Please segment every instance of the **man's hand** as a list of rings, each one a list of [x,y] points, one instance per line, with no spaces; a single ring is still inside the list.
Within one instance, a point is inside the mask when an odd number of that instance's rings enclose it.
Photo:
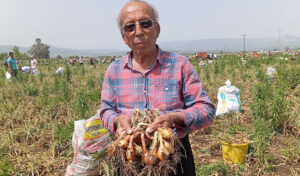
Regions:
[[[119,115],[121,116],[116,116],[114,119],[114,123],[115,127],[116,135],[119,136],[124,132],[128,133],[126,134],[130,134],[132,133],[131,126],[131,120],[129,116],[127,115]]]
[[[172,113],[164,114],[156,118],[153,123],[150,124],[146,130],[146,136],[147,134],[149,138],[149,134],[153,133],[157,128],[162,127],[172,127],[173,124],[182,125],[184,124],[184,118],[182,113],[180,112],[176,112]]]

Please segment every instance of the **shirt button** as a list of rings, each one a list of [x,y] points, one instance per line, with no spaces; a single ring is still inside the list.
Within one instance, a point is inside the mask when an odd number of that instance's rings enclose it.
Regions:
[[[166,91],[168,91],[168,88],[165,88]]]
[[[146,90],[144,90],[144,94],[146,94]]]

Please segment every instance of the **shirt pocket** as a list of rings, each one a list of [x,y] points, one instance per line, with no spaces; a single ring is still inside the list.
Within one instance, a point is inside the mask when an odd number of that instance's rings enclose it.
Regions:
[[[161,82],[154,85],[154,93],[155,105],[158,106],[166,106],[165,109],[171,109],[176,106],[179,102],[179,87],[177,82],[170,80],[166,80],[165,82]]]

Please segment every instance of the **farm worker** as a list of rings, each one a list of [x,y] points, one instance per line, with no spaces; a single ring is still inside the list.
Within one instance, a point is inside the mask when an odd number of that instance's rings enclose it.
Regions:
[[[38,63],[36,59],[33,57],[31,57],[31,63],[30,61],[31,67],[32,70],[37,69],[37,63]]]
[[[195,167],[191,147],[189,141],[189,133],[196,130],[212,124],[215,116],[215,109],[203,87],[194,68],[187,58],[174,53],[162,50],[156,43],[158,37],[160,33],[160,25],[158,21],[158,14],[154,7],[144,1],[134,0],[129,2],[121,9],[118,20],[119,27],[124,43],[132,50],[129,54],[111,63],[106,71],[102,89],[100,111],[100,116],[106,128],[110,131],[119,135],[123,132],[132,133],[131,126],[131,115],[136,109],[150,109],[159,108],[160,114],[146,130],[146,135],[150,135],[159,127],[171,127],[180,139],[184,147],[187,158],[183,157],[181,159],[183,174],[179,164],[177,168],[177,175],[184,175],[191,176],[195,175]],[[183,149],[181,154],[185,155]]]
[[[296,58],[295,53],[292,53],[291,56],[291,60],[296,60]]]
[[[196,60],[197,59],[197,55],[195,53],[193,56],[193,60]]]
[[[7,59],[7,63],[10,73],[12,77],[17,77],[17,71],[18,73],[17,69],[17,65],[16,60],[14,57],[14,53],[12,52],[9,53],[9,58]]]
[[[94,65],[94,58],[90,58],[90,64],[93,65]]]
[[[256,58],[258,58],[258,53],[254,51],[253,53],[253,57]]]
[[[84,62],[83,57],[80,57],[79,60],[79,64],[82,65],[83,65]]]

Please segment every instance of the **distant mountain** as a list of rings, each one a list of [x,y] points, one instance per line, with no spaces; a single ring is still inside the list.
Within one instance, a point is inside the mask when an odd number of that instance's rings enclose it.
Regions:
[[[51,56],[55,56],[60,55],[64,57],[69,56],[89,56],[93,57],[104,56],[118,56],[126,54],[126,51],[119,50],[113,49],[78,49],[60,48],[50,45],[50,52]]]
[[[190,41],[176,41],[160,42],[159,46],[165,50],[169,50],[174,51],[181,53],[186,52],[196,52],[201,51],[214,52],[223,51],[230,52],[243,51],[243,38],[236,39],[238,38],[215,39],[202,39]],[[291,48],[300,48],[300,37],[295,36],[291,35],[283,35],[280,40],[272,38],[252,38],[246,37],[246,51],[263,50],[271,50],[288,47]],[[127,51],[114,49],[80,49],[60,48],[49,44],[50,48],[50,56],[53,57],[60,55],[64,57],[71,56],[89,56],[93,57],[102,56],[120,56],[126,54]],[[7,52],[12,51],[13,46],[4,45],[0,45],[0,52]],[[27,52],[32,47],[22,47],[18,46],[21,53]]]
[[[215,51],[225,51],[229,52],[242,51],[243,49],[243,39],[228,38],[226,39],[202,39],[190,41],[184,41],[162,42],[159,44],[163,49],[189,52],[206,51],[210,52]],[[278,39],[270,38],[246,38],[246,51],[261,50],[271,50],[288,47],[291,48],[300,48],[300,37],[290,35],[286,35],[280,38],[280,43]]]
[[[73,56],[88,56],[92,57],[105,56],[120,56],[126,54],[127,51],[118,50],[110,49],[76,49],[64,48],[60,48],[52,45],[48,45],[50,46],[50,57],[55,57],[58,55],[60,55],[64,57]],[[11,52],[14,46],[12,45],[0,45],[0,53],[3,52]],[[31,47],[26,47],[18,46],[21,53],[28,53],[28,49],[29,51]]]

